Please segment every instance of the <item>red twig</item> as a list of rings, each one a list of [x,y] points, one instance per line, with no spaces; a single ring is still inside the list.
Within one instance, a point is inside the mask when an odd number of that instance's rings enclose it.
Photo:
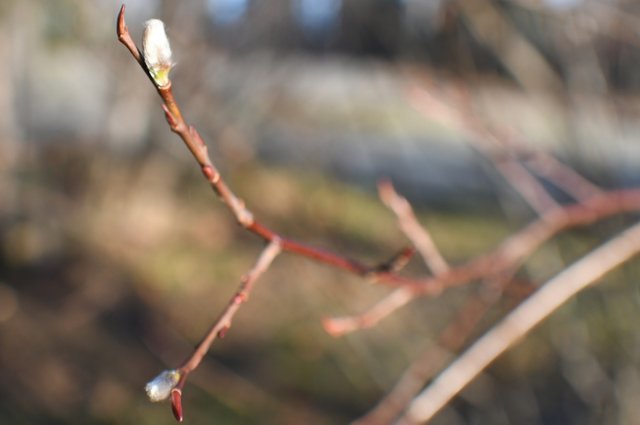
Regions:
[[[184,379],[198,366],[216,338],[223,337],[231,326],[232,320],[241,305],[248,300],[250,294],[256,281],[267,269],[276,256],[281,252],[281,246],[279,242],[276,238],[262,252],[253,268],[243,277],[240,286],[235,294],[230,300],[227,306],[209,330],[204,338],[198,345],[194,352],[188,357],[178,369]],[[179,384],[179,388],[183,387]]]
[[[333,336],[338,337],[351,332],[375,326],[378,322],[387,317],[395,311],[402,307],[416,297],[415,293],[408,288],[401,287],[396,289],[374,305],[362,313],[354,316],[349,316],[326,318],[323,321],[323,326],[326,332]]]
[[[420,225],[409,202],[397,193],[390,181],[383,181],[378,185],[380,199],[396,214],[399,227],[420,253],[423,259],[434,275],[438,276],[448,271],[450,267],[436,246],[428,231]],[[416,296],[409,288],[402,287],[395,290],[365,311],[357,315],[329,318],[323,319],[323,325],[326,331],[333,336],[341,336],[347,333],[374,326],[380,321],[408,303]]]

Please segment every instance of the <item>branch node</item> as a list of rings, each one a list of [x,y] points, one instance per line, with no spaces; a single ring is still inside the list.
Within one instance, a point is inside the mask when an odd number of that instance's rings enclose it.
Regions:
[[[219,182],[221,178],[220,173],[215,170],[211,165],[206,165],[202,167],[202,171],[204,175],[211,184],[215,185]]]
[[[189,128],[189,132],[191,136],[198,145],[203,148],[206,148],[206,145],[204,141],[197,130],[194,126],[190,125]]]
[[[177,133],[179,128],[179,123],[167,105],[163,103],[162,106],[163,112],[164,110],[166,120],[168,124],[172,131]]]
[[[223,326],[218,332],[218,338],[223,339],[227,334],[230,328],[229,326]]]
[[[234,206],[233,204],[233,209],[236,213],[237,220],[240,225],[246,228],[250,226],[254,223],[254,217],[252,213],[246,208],[244,203],[242,200],[236,199]]]

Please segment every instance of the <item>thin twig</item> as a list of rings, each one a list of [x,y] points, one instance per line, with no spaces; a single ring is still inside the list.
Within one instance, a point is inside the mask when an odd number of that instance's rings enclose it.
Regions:
[[[255,281],[281,250],[290,252],[383,283],[400,287],[351,324],[343,321],[342,329],[354,329],[372,325],[419,295],[436,295],[446,288],[464,284],[474,280],[513,273],[526,258],[545,241],[566,228],[588,224],[608,216],[640,209],[640,189],[623,191],[599,193],[595,196],[588,195],[577,197],[581,202],[566,206],[556,206],[551,198],[545,199],[539,195],[545,191],[526,169],[517,169],[527,178],[515,177],[516,182],[521,183],[519,190],[541,215],[539,219],[506,240],[495,250],[458,267],[450,268],[438,252],[426,231],[419,226],[408,203],[398,209],[398,216],[406,234],[412,240],[435,275],[424,278],[412,278],[399,275],[396,271],[414,252],[406,249],[392,262],[376,267],[370,267],[360,262],[285,238],[257,221],[241,199],[236,196],[225,182],[209,156],[207,147],[195,128],[187,124],[175,99],[170,82],[156,88],[163,101],[163,109],[169,126],[183,141],[198,163],[203,174],[213,189],[233,214],[239,225],[268,242],[269,246],[264,250],[255,266],[243,280],[239,290],[198,347],[178,370],[181,379],[171,392],[172,404],[176,417],[182,418],[181,391],[187,377],[198,365],[215,339],[223,335],[231,324],[231,320],[250,291]],[[128,49],[149,78],[154,82],[140,52],[131,38],[124,20],[125,9],[122,5],[117,24],[118,38]],[[560,175],[557,171],[546,173],[545,178],[560,180],[559,186],[572,180],[565,174]],[[448,110],[451,119],[465,123],[465,119]],[[507,169],[507,176],[517,175]]]
[[[513,158],[499,159],[493,159],[494,167],[503,175],[505,180],[511,184],[527,203],[530,207],[534,209],[538,215],[542,215],[551,209],[558,208],[559,204],[551,197],[546,189],[531,174],[522,164]]]
[[[577,200],[584,200],[602,194],[602,189],[545,151],[532,149],[513,137],[506,137],[493,131],[475,114],[471,110],[470,100],[466,90],[459,86],[456,95],[448,95],[446,101],[441,91],[432,82],[426,81],[427,90],[411,89],[409,95],[416,108],[426,116],[435,117],[447,124],[460,129],[470,136],[470,140],[478,150],[498,164],[496,151],[503,156],[506,150],[511,155],[505,161],[511,163],[521,158],[538,176],[543,177],[552,184]],[[524,166],[519,170],[502,170],[498,168],[507,180],[538,213],[554,206],[555,201],[550,197],[547,190],[531,176],[525,176],[528,171]]]
[[[399,227],[420,253],[423,259],[436,277],[448,271],[450,267],[436,246],[428,230],[420,225],[416,218],[410,203],[403,197],[396,192],[391,182],[383,181],[378,184],[379,197],[396,215]],[[367,310],[357,315],[328,318],[323,320],[324,329],[331,335],[337,337],[355,331],[375,326],[380,321],[411,301],[416,296],[411,290],[402,287],[393,291]]]
[[[417,293],[422,293],[428,295],[436,295],[446,288],[461,285],[474,280],[508,271],[519,265],[541,245],[560,232],[569,228],[588,225],[611,216],[640,210],[640,189],[627,189],[608,192],[580,203],[571,204],[548,212],[505,240],[493,251],[475,258],[463,265],[453,268],[437,277],[427,277],[415,283],[406,283]]]
[[[254,285],[257,280],[268,268],[277,255],[281,252],[280,242],[276,239],[269,244],[262,252],[254,266],[242,279],[240,286],[235,294],[230,300],[226,308],[208,331],[206,335],[198,345],[194,352],[184,361],[182,366],[178,369],[185,378],[191,372],[196,369],[216,338],[224,335],[231,326],[232,319],[242,304],[248,300]]]
[[[482,337],[445,369],[409,406],[405,416],[399,423],[404,424],[421,423],[429,420],[447,403],[497,357],[514,344],[524,335],[578,292],[613,269],[640,252],[640,224],[636,224],[565,269],[510,313],[492,329]]]
[[[513,241],[515,245],[527,241],[512,254],[499,249],[495,252],[481,257],[462,266],[451,269],[437,277],[413,278],[400,275],[392,270],[382,270],[342,256],[298,242],[280,235],[257,221],[241,200],[235,195],[224,181],[209,157],[206,146],[197,131],[186,123],[174,98],[171,84],[157,89],[164,102],[165,115],[172,130],[178,134],[198,162],[204,175],[216,192],[233,213],[238,223],[248,230],[268,242],[276,238],[280,239],[281,249],[364,277],[372,277],[377,282],[395,286],[407,286],[417,293],[436,295],[448,286],[457,286],[481,277],[489,271],[495,269],[499,270],[512,266],[507,262],[519,259],[560,230],[570,227],[588,224],[603,217],[640,209],[640,190],[632,190],[608,192],[594,199],[557,209],[545,215],[545,224],[538,221],[525,228],[517,240]],[[118,38],[127,48],[140,64],[140,53],[132,41],[125,23],[123,6],[120,11],[118,19]],[[530,234],[541,229],[542,235],[538,237]],[[143,70],[148,73],[146,67],[141,63]]]
[[[333,317],[323,319],[323,326],[326,332],[333,336],[338,337],[351,332],[372,327],[376,325],[380,321],[411,301],[417,295],[408,288],[401,287],[393,291],[367,310],[362,313],[353,316]]]
[[[541,152],[536,152],[532,157],[526,160],[526,164],[538,175],[546,179],[567,194],[577,200],[585,200],[602,194],[603,190],[588,180],[571,168],[567,166],[552,156]]]
[[[392,423],[405,409],[415,396],[424,386],[425,381],[443,367],[452,359],[452,353],[448,350],[444,349],[440,344],[434,343],[428,343],[427,346],[420,355],[405,371],[388,394],[370,411],[365,415],[351,423],[351,425],[386,425]]]
[[[470,113],[468,105],[464,108],[455,108],[444,100],[435,96],[431,90],[416,90],[411,90],[410,94],[416,108],[426,116],[441,118],[446,122],[457,127],[469,136],[469,141],[477,150],[491,161],[507,182],[511,184],[532,209],[540,216],[549,210],[558,207],[557,202],[550,196],[548,192],[515,157],[512,141],[508,141],[495,131],[490,129],[474,114]],[[469,100],[465,97],[458,102],[467,104]],[[507,148],[513,152],[506,152]]]
[[[399,227],[405,235],[414,245],[435,276],[439,275],[449,270],[449,266],[435,244],[428,230],[420,225],[417,220],[410,204],[406,199],[398,194],[389,181],[383,181],[378,184],[379,195],[383,202],[394,212],[397,217]]]
[[[190,373],[197,368],[215,340],[224,337],[231,326],[233,318],[243,303],[247,301],[258,278],[267,270],[274,259],[281,251],[281,247],[278,239],[274,239],[262,252],[254,266],[247,274],[243,276],[239,288],[229,301],[226,307],[204,336],[193,352],[183,363],[177,370],[180,379],[171,391],[171,399],[172,409],[177,420],[181,422],[183,420],[182,403],[182,391]]]

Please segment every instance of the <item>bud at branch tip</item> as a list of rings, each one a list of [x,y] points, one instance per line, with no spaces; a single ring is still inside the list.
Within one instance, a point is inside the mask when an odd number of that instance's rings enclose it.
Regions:
[[[168,38],[166,34],[164,23],[160,20],[156,19],[146,21],[143,34],[142,47],[142,52],[145,64],[155,84],[160,88],[168,86],[170,82],[169,77],[169,73],[174,65],[172,58],[172,54]]]

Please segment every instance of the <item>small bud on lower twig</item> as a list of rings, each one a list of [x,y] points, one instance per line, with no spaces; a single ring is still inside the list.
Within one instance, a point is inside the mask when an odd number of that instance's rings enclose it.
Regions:
[[[169,42],[165,30],[164,24],[161,20],[155,19],[151,19],[146,22],[142,42],[142,51],[145,64],[155,84],[159,87],[165,87],[170,84],[169,73],[174,64],[172,60],[172,54]]]
[[[180,372],[176,370],[166,370],[157,375],[153,380],[149,381],[145,387],[146,393],[151,401],[156,402],[164,400],[168,398],[180,379]]]

